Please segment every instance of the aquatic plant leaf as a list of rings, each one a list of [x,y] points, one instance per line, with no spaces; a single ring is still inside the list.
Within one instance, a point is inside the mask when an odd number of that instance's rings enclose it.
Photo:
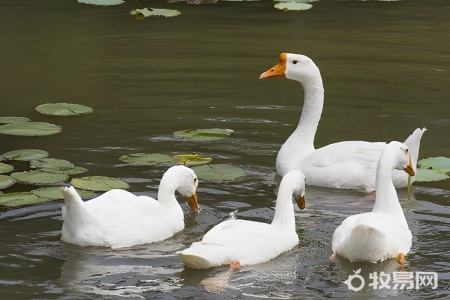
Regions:
[[[198,141],[216,140],[224,138],[230,136],[233,131],[234,130],[225,129],[213,128],[211,129],[193,129],[183,130],[177,131],[173,133],[175,137],[182,138],[182,139]]]
[[[61,131],[61,127],[57,125],[43,122],[24,122],[20,123],[6,124],[0,126],[0,133],[3,134],[21,136],[42,136],[56,134]]]
[[[118,5],[123,3],[125,1],[119,0],[78,0],[78,3],[84,4],[88,4],[102,6]]]
[[[445,180],[449,178],[449,176],[437,170],[429,169],[417,168],[414,182],[425,182],[440,181]]]
[[[0,174],[8,173],[13,171],[14,169],[15,168],[11,165],[3,163],[0,163]]]
[[[58,186],[59,187],[46,187],[33,190],[31,192],[37,196],[41,198],[46,198],[52,200],[56,200],[63,199],[64,197],[62,192],[62,188]],[[77,190],[77,191],[81,198],[85,199],[94,197],[96,194],[95,192],[82,190]]]
[[[423,159],[418,162],[418,164],[419,168],[424,169],[432,169],[436,171],[439,171],[443,173],[450,173],[450,158],[442,157],[431,157],[429,158]]]
[[[181,14],[181,12],[177,10],[168,9],[164,9],[150,8],[151,9],[145,8],[141,8],[143,9],[138,9],[130,11],[130,14],[135,15],[136,19],[141,20],[147,17],[152,16],[156,16],[173,17],[177,16]]]
[[[9,207],[16,206],[26,205],[39,203],[51,201],[48,199],[39,197],[30,192],[19,192],[17,193],[11,193],[0,195],[0,205]]]
[[[229,181],[234,180],[240,177],[245,175],[245,171],[238,167],[226,164],[210,164],[208,165],[204,165],[191,168],[195,171],[195,172],[199,178],[206,180],[215,181]]]
[[[313,7],[312,6],[312,5],[308,3],[301,3],[292,1],[290,2],[281,2],[274,5],[275,8],[280,10],[287,11],[298,11],[307,10]]]
[[[93,112],[93,109],[90,107],[78,104],[66,103],[47,103],[38,106],[34,109],[38,112],[42,114],[56,116],[72,116],[76,115],[89,114]]]
[[[71,184],[75,187],[79,189],[87,190],[92,191],[108,191],[112,189],[128,189],[129,185],[125,182],[121,180],[114,178],[102,176],[89,176],[87,177],[75,178],[71,180]]]
[[[16,172],[11,174],[10,176],[17,180],[18,182],[30,184],[48,184],[64,182],[68,180],[68,176],[64,174],[57,174],[38,171],[26,171],[22,172]]]
[[[120,160],[127,163],[138,165],[147,165],[168,164],[176,164],[178,160],[172,156],[167,155],[163,154],[151,153],[132,153],[134,154],[129,154],[119,157],[119,161]]]
[[[183,164],[189,166],[194,166],[206,164],[211,162],[212,158],[202,156],[198,154],[182,154],[174,156],[179,160],[179,164]]]
[[[30,165],[35,168],[58,168],[62,169],[67,168],[72,168],[75,166],[69,161],[61,159],[49,158],[44,158],[40,159],[30,160]]]
[[[88,172],[89,170],[86,168],[75,166],[74,166],[70,168],[63,168],[49,167],[39,168],[40,171],[50,173],[59,174],[63,174],[71,176],[72,175],[76,175]]]
[[[16,181],[15,179],[9,176],[5,175],[0,175],[0,189],[5,189],[13,185]]]
[[[27,122],[31,121],[31,119],[24,117],[0,117],[0,124],[7,124],[18,123]]]
[[[49,155],[50,154],[46,151],[37,149],[23,149],[19,150],[16,150],[7,152],[3,154],[4,157],[9,160],[28,161],[35,159],[39,159],[48,157]]]

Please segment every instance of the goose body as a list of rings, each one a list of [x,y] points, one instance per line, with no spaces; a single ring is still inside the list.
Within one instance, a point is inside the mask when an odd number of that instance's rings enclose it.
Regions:
[[[237,261],[239,266],[250,265],[265,262],[276,257],[282,253],[291,249],[297,245],[299,240],[296,232],[294,211],[292,201],[293,196],[296,200],[300,207],[304,208],[304,192],[305,178],[303,173],[297,170],[286,174],[281,181],[276,202],[275,213],[273,220],[270,224],[246,220],[233,219],[222,222],[214,227],[204,235],[202,241],[193,243],[190,247],[178,253],[188,269],[189,268],[201,269],[231,264]]]
[[[345,219],[339,227],[335,230],[332,240],[332,246],[333,256],[337,254],[351,261],[357,261],[376,262],[391,258],[404,257],[410,250],[412,243],[412,236],[407,223],[394,186],[392,180],[392,169],[405,170],[409,175],[414,175],[414,171],[408,151],[408,146],[399,142],[391,142],[385,148],[379,160],[376,179],[376,197],[374,206],[372,212],[363,213],[351,216]]]
[[[312,185],[336,188],[364,190],[368,192],[375,190],[375,183],[376,169],[379,157],[386,146],[385,142],[346,141],[330,144],[318,149],[314,148],[314,139],[321,116],[324,102],[324,91],[322,79],[319,69],[309,57],[297,54],[283,53],[280,56],[280,61],[276,66],[261,74],[260,78],[283,77],[297,81],[302,84],[304,91],[304,103],[299,123],[297,127],[282,146],[278,153],[276,161],[276,169],[280,176],[284,176],[289,170],[298,169],[303,171],[307,179],[307,184]],[[418,128],[403,142],[409,147],[413,165],[416,166],[418,158],[421,138],[426,129]],[[393,181],[396,188],[408,187],[408,175],[398,170],[393,170]],[[413,176],[411,182],[415,181]]]
[[[118,189],[111,190],[91,200],[84,202],[73,186],[62,188],[65,202],[62,213],[64,222],[62,228],[62,241],[82,246],[96,246],[116,248],[128,247],[141,244],[145,244],[163,240],[184,229],[184,214],[175,196],[175,190],[187,197],[189,205],[197,212],[198,206],[196,192],[198,181],[196,175],[191,169],[181,165],[172,167],[165,172],[161,180],[158,192],[158,201],[148,196],[137,196],[124,190]]]

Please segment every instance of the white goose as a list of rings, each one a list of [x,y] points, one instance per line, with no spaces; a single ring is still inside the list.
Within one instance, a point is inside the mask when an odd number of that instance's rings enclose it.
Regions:
[[[250,265],[265,262],[276,257],[282,253],[291,249],[298,244],[299,240],[296,231],[294,211],[292,201],[292,196],[296,199],[298,206],[303,209],[305,205],[304,193],[305,187],[305,175],[300,171],[294,170],[284,176],[280,184],[277,197],[274,217],[271,224],[245,220],[233,219],[225,221],[217,225],[205,234],[201,242],[195,242],[188,248],[178,253],[185,264],[189,268],[201,269],[230,264],[232,269],[236,269],[244,265]]]
[[[178,165],[170,168],[165,172],[161,180],[158,191],[158,201],[148,196],[137,196],[124,190],[116,189],[109,191],[94,199],[84,202],[76,191],[74,187],[63,187],[63,192],[65,203],[62,212],[64,222],[62,228],[62,241],[83,246],[98,246],[116,248],[128,247],[140,244],[145,244],[163,240],[184,229],[184,214],[175,196],[175,190],[187,198],[188,203],[195,211],[199,209],[196,192],[198,181],[197,177],[191,169],[182,165]]]
[[[363,213],[347,217],[335,231],[332,240],[332,245],[333,257],[337,254],[351,261],[358,261],[375,262],[382,261],[389,258],[397,258],[398,262],[403,266],[405,260],[405,256],[410,250],[412,243],[412,236],[407,223],[394,186],[392,180],[392,169],[405,170],[409,175],[414,176],[415,174],[411,161],[407,146],[399,142],[391,142],[385,148],[380,157],[377,169],[376,182],[376,197],[374,206],[372,212]]]
[[[381,153],[387,145],[383,142],[347,141],[330,144],[318,149],[314,149],[314,139],[323,108],[324,98],[324,90],[320,71],[313,61],[308,56],[286,53],[282,53],[278,64],[260,75],[260,79],[274,77],[283,77],[300,82],[304,90],[304,103],[299,123],[295,130],[281,147],[276,160],[276,168],[279,175],[284,176],[289,170],[300,169],[305,173],[308,185],[322,186],[326,187],[364,190],[368,192],[375,190],[375,182],[376,166]],[[409,147],[413,165],[416,166],[419,153],[420,141],[425,129],[418,128],[403,142]],[[408,187],[408,174],[394,169],[393,180],[396,188]],[[415,181],[413,176],[411,182]]]

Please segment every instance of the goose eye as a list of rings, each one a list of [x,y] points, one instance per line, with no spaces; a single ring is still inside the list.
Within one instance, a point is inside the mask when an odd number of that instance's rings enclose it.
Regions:
[[[194,178],[194,183],[196,183],[197,182],[197,178]]]
[[[406,149],[406,154],[408,154],[408,149]]]
[[[295,60],[291,63],[296,64],[298,63],[298,60]]]

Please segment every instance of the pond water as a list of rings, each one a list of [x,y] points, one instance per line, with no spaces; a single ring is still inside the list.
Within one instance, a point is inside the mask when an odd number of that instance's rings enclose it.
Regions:
[[[399,266],[392,260],[377,264],[351,263],[342,259],[330,262],[332,232],[345,217],[372,209],[374,197],[360,192],[307,187],[307,208],[303,211],[296,209],[297,231],[301,242],[294,249],[267,263],[249,267],[230,274],[225,267],[199,271],[185,269],[175,252],[200,239],[206,231],[238,209],[237,217],[267,222],[272,219],[277,179],[275,175],[275,158],[280,146],[296,126],[303,101],[301,85],[285,79],[258,80],[259,75],[276,63],[282,51],[309,55],[321,69],[326,92],[324,110],[315,143],[316,147],[343,140],[402,141],[416,128],[426,126],[419,157],[450,156],[449,120],[450,42],[448,36],[450,4],[447,0],[423,1],[317,1],[311,10],[300,12],[282,12],[274,9],[272,1],[219,1],[215,3],[194,5],[181,1],[127,1],[119,6],[101,7],[79,4],[74,0],[3,0],[1,6],[0,88],[1,102],[0,116],[19,116],[63,126],[60,134],[35,138],[0,135],[0,154],[11,150],[34,148],[48,151],[51,157],[65,159],[90,170],[86,175],[100,175],[121,178],[131,185],[130,191],[155,197],[160,178],[167,166],[147,167],[125,166],[118,159],[121,155],[139,152],[174,154],[195,152],[213,158],[215,163],[231,164],[246,169],[246,176],[227,183],[201,181],[198,192],[201,213],[194,214],[180,198],[185,214],[186,230],[163,242],[115,251],[92,247],[83,248],[60,242],[62,201],[12,208],[0,208],[0,299],[129,299],[184,298],[207,299],[374,298],[391,297],[424,299],[449,297],[450,263],[449,247],[450,199],[450,181],[413,184],[412,199],[408,200],[405,190],[399,190],[399,197],[413,236],[413,246],[407,258],[406,272],[437,272],[438,288],[424,287],[399,290],[368,286],[373,272],[399,272]],[[94,113],[86,116],[60,118],[41,115],[33,110],[37,105],[49,102],[66,102],[84,104],[94,108]],[[176,130],[215,127],[234,130],[230,138],[208,142],[190,142],[172,138]],[[177,8],[183,14],[174,18],[152,18],[137,22],[128,12],[139,7]],[[343,282],[359,268],[366,284],[360,292],[350,291]],[[30,186],[16,185],[2,192],[30,190]]]

